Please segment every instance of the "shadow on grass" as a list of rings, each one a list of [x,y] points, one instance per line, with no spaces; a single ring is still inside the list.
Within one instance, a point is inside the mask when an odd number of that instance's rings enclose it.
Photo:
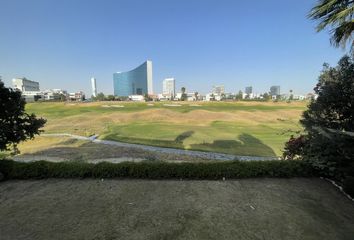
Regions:
[[[176,148],[184,148],[183,141],[190,137],[194,134],[194,131],[185,131],[177,136],[174,140],[169,140],[153,139],[145,138],[129,137],[125,137],[119,136],[115,134],[110,134],[105,136],[104,139],[107,140],[120,141],[129,143],[140,144],[155,146],[163,147]]]
[[[51,157],[59,157],[65,159],[77,160],[86,159],[95,159],[117,157],[121,157],[150,158],[150,152],[135,148],[134,149],[130,148],[97,144],[89,142],[77,145],[77,140],[73,139],[70,139],[61,143],[60,146],[53,147],[30,154],[23,154],[26,155],[41,155]],[[195,150],[208,151],[241,155],[260,156],[275,157],[276,155],[272,149],[253,136],[248,134],[243,134],[239,136],[239,140],[216,140],[211,143],[202,143],[190,145],[190,150]],[[175,148],[184,149],[183,142],[194,134],[194,131],[187,131],[180,134],[173,140],[146,139],[138,138],[125,138],[113,134],[110,136],[106,136],[106,139],[154,146]],[[151,151],[151,158],[154,158],[155,153]]]
[[[71,145],[76,143],[80,140],[77,139],[73,139],[72,137],[72,139],[68,139],[60,143],[62,145]]]
[[[65,161],[67,160],[80,161],[98,159],[127,157],[128,158],[134,158],[155,159],[156,157],[154,152],[148,152],[144,150],[135,148],[134,149],[125,147],[113,146],[93,143],[91,142],[86,142],[82,144],[70,146],[70,141],[66,141],[58,146],[53,147],[49,147],[48,149],[41,150],[31,153],[24,153],[21,157],[27,157],[31,160],[31,156],[43,156],[45,161],[53,157],[56,158],[60,158]]]
[[[184,132],[179,135],[175,138],[174,142],[178,143],[183,144],[183,141],[188,138],[192,136],[194,133],[194,131],[188,131]]]
[[[230,153],[236,153],[239,155],[243,155],[270,156],[275,157],[276,155],[272,148],[266,145],[261,141],[253,136],[248,134],[243,134],[239,136],[239,141],[233,140],[216,140],[211,143],[193,144],[191,146],[192,149],[208,151],[214,150],[215,151]]]

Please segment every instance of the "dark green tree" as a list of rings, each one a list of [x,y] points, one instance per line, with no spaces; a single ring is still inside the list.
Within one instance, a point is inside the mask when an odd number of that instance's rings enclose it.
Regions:
[[[149,96],[150,95],[146,93],[144,96],[144,100],[147,102],[148,101],[152,101],[153,99]]]
[[[101,92],[97,94],[96,99],[98,101],[104,101],[105,100],[105,96],[104,93]]]
[[[113,95],[109,95],[105,98],[109,101],[114,101],[115,100],[115,96]]]
[[[212,93],[210,96],[210,101],[215,101],[215,95]]]
[[[65,95],[61,93],[60,95],[59,93],[59,100],[62,101],[66,101],[67,98],[66,95]]]
[[[199,94],[198,92],[194,92],[195,100],[198,101],[198,100],[199,96],[198,98]]]
[[[266,93],[262,93],[264,94],[262,95],[264,100],[267,101],[270,99],[270,94]]]
[[[348,41],[353,49],[353,44],[352,33],[354,29],[354,23],[353,19],[354,13],[354,0],[319,0],[315,6],[311,10],[308,16],[311,19],[319,21],[316,29],[318,32],[328,28],[330,29],[331,37],[331,42],[334,46],[338,47],[340,46],[344,47]]]
[[[186,88],[184,87],[181,88],[181,94],[182,92],[181,97],[181,101],[186,101],[187,99]]]
[[[305,134],[296,138],[292,137],[286,144],[284,156],[288,158],[298,157],[307,160],[316,168],[322,171],[322,173],[339,179],[347,175],[354,175],[354,135],[354,57],[344,56],[339,62],[337,67],[331,67],[326,63],[314,90],[318,96],[317,100],[312,100],[300,121],[305,130]]]
[[[289,93],[289,99],[290,101],[293,100],[294,96],[293,95],[293,90],[291,90],[289,91],[290,95]]]
[[[239,94],[236,94],[236,98],[235,96],[236,100],[242,100],[243,98],[243,93],[241,90],[237,93]]]
[[[35,135],[39,134],[43,131],[39,129],[43,127],[46,122],[46,120],[42,118],[38,118],[33,114],[29,114],[25,112],[25,105],[26,103],[20,92],[5,87],[3,82],[0,81],[0,147],[0,151],[12,150],[17,153],[17,144],[22,141],[29,139],[33,139]]]

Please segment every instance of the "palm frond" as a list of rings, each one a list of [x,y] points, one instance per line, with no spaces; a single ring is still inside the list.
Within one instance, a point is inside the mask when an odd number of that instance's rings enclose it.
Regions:
[[[345,45],[348,40],[352,40],[352,33],[354,30],[353,15],[354,17],[354,0],[319,0],[316,6],[312,8],[309,14],[308,13],[308,18],[315,20],[319,22],[316,28],[318,32],[323,30],[326,28],[331,28],[331,43],[337,47],[341,46],[345,47]],[[353,44],[353,42],[350,43]]]

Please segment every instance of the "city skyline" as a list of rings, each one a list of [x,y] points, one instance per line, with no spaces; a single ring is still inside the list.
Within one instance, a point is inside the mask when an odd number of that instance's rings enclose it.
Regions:
[[[227,92],[236,92],[252,85],[254,92],[269,92],[269,86],[280,85],[283,92],[288,92],[291,88],[295,93],[304,94],[312,91],[325,61],[334,66],[344,52],[331,47],[326,33],[316,33],[314,28],[315,24],[305,17],[313,3],[303,0],[299,2],[274,0],[266,2],[248,3],[233,1],[182,1],[168,2],[153,0],[148,3],[139,1],[106,1],[102,3],[81,1],[66,1],[54,2],[39,0],[28,2],[14,0],[0,3],[4,13],[0,17],[0,28],[2,35],[0,42],[0,74],[6,85],[10,87],[12,78],[25,77],[40,82],[43,89],[60,88],[70,91],[82,90],[87,93],[91,92],[90,78],[94,75],[97,80],[97,90],[106,94],[113,94],[111,73],[118,71],[125,71],[148,59],[154,60],[154,92],[162,92],[161,82],[167,77],[172,76],[177,79],[176,90],[186,87],[189,91],[210,92],[213,85],[224,85]],[[115,17],[114,8],[125,10]],[[24,17],[12,18],[12,11]],[[47,14],[56,8],[56,14]],[[269,11],[278,13],[268,15]]]

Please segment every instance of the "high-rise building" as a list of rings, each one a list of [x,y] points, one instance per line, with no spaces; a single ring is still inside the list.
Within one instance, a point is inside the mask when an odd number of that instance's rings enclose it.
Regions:
[[[93,76],[91,79],[92,94],[93,97],[96,97],[97,95],[97,93],[96,80]]]
[[[276,96],[280,95],[280,86],[271,86],[270,89],[270,95],[272,96]]]
[[[39,86],[39,82],[32,81],[27,79],[23,77],[24,78],[16,78],[12,80],[13,86],[13,88],[21,91],[22,92],[29,92],[40,91]]]
[[[118,72],[113,74],[114,94],[116,96],[123,96],[138,95],[153,94],[152,71],[152,62],[148,60],[141,65],[134,69],[130,71],[124,72]]]
[[[163,94],[166,95],[171,96],[173,98],[175,95],[175,79],[173,78],[167,78],[163,80]]]
[[[253,92],[252,86],[249,86],[245,88],[245,94],[252,94]]]
[[[214,85],[212,89],[212,93],[217,95],[221,95],[224,94],[225,90],[224,85]]]

